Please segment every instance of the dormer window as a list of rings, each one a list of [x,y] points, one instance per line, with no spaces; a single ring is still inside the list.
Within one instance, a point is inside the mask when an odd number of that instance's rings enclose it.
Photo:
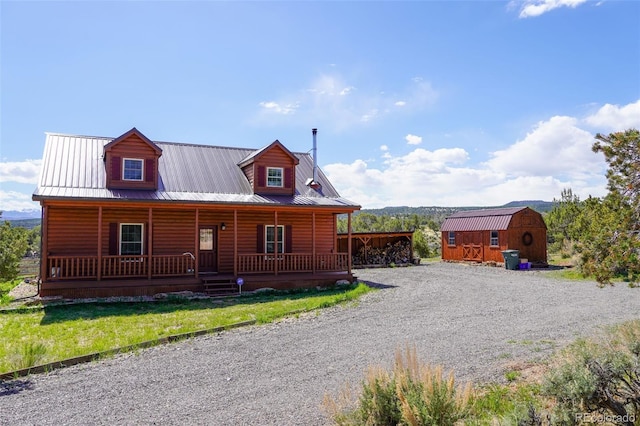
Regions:
[[[283,187],[283,168],[277,168],[267,167],[267,187]]]
[[[126,181],[143,181],[143,167],[144,161],[141,159],[137,159],[123,158],[123,172],[122,179]]]

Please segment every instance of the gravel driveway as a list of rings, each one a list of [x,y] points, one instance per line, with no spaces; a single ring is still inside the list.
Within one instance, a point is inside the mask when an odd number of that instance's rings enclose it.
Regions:
[[[111,425],[115,424],[246,425],[320,425],[329,424],[320,407],[325,391],[335,395],[346,380],[359,384],[369,364],[391,365],[396,348],[407,343],[415,344],[422,360],[454,369],[459,381],[502,380],[508,364],[543,357],[580,335],[592,333],[598,326],[638,318],[640,310],[640,289],[631,289],[622,284],[600,289],[594,283],[553,280],[536,271],[510,271],[500,268],[442,263],[435,263],[409,268],[357,270],[358,277],[383,289],[365,296],[355,307],[337,307],[268,325],[248,327],[158,347],[11,382],[0,384],[0,425]]]

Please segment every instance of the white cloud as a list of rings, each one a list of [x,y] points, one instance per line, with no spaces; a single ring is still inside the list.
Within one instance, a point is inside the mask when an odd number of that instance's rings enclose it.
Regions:
[[[37,209],[39,208],[39,204],[31,200],[31,195],[15,191],[8,191],[0,190],[0,211],[27,211]]]
[[[368,208],[395,205],[469,205],[468,200],[463,198],[481,183],[494,185],[501,182],[501,177],[490,171],[463,167],[469,157],[467,152],[460,148],[446,148],[430,151],[419,148],[405,155],[386,159],[383,166],[379,168],[370,167],[368,163],[359,159],[350,164],[337,163],[328,165],[322,168],[342,195]]]
[[[380,146],[380,150],[383,151],[388,151],[389,149],[389,147],[388,146],[383,144],[383,145]]]
[[[298,105],[294,104],[290,104],[282,105],[278,103],[271,101],[266,102],[260,102],[259,104],[264,110],[272,112],[279,114],[287,115],[295,113],[296,109],[297,109]]]
[[[514,200],[533,199],[551,200],[558,197],[563,189],[572,188],[574,193],[584,199],[589,195],[600,196],[606,193],[606,181],[602,175],[591,180],[577,179],[564,179],[547,175],[523,176],[512,176],[482,165],[467,165],[470,155],[462,148],[446,148],[430,151],[419,148],[404,156],[392,157],[388,152],[384,153],[383,158],[387,157],[381,166],[372,167],[368,162],[359,159],[349,164],[340,163],[327,165],[322,168],[341,195],[368,208],[405,205],[416,206],[499,206]]]
[[[361,120],[363,122],[368,122],[374,119],[378,114],[378,110],[377,109],[373,109],[362,115]]]
[[[381,146],[382,160],[379,164],[358,159],[349,164],[329,164],[323,168],[334,185],[342,195],[368,208],[403,205],[418,206],[498,206],[514,200],[533,199],[551,200],[559,197],[563,189],[569,188],[582,199],[592,196],[598,197],[606,195],[606,164],[602,155],[593,153],[594,134],[584,128],[587,124],[619,127],[623,124],[633,124],[638,107],[636,102],[628,105],[618,106],[605,105],[592,115],[582,118],[563,116],[555,116],[538,123],[521,139],[501,150],[493,152],[489,161],[469,165],[471,156],[462,148],[442,148],[431,151],[421,148],[417,148],[405,155],[393,156],[386,145]]]
[[[405,139],[409,145],[418,145],[422,143],[422,137],[410,134],[409,133],[406,137],[405,135]]]
[[[640,100],[623,106],[608,104],[603,106],[595,113],[585,118],[585,122],[591,126],[609,131],[623,131],[629,128],[633,128],[640,129]]]
[[[11,182],[31,184],[37,184],[42,160],[33,160],[29,159],[21,162],[0,162],[0,182]]]
[[[342,96],[344,96],[348,94],[353,90],[356,89],[352,86],[350,86],[342,89],[339,94]]]
[[[281,125],[295,119],[296,126],[302,123],[310,125],[341,130],[356,126],[367,125],[393,114],[413,114],[437,102],[438,94],[429,82],[421,78],[413,78],[397,91],[386,90],[380,91],[378,87],[362,87],[334,72],[330,74],[322,74],[312,81],[304,88],[299,88],[277,98],[259,103],[260,109],[255,120],[261,125]]]
[[[594,141],[594,136],[589,132],[578,127],[578,119],[564,116],[556,116],[546,121],[538,123],[533,131],[527,134],[524,139],[517,141],[506,149],[492,153],[493,157],[485,164],[491,169],[511,177],[540,176],[552,176],[579,179],[590,178],[604,174],[605,164],[603,158],[593,154],[591,147]]]
[[[522,18],[536,17],[555,9],[565,7],[575,8],[580,5],[586,2],[588,0],[526,0],[521,4],[519,17]]]

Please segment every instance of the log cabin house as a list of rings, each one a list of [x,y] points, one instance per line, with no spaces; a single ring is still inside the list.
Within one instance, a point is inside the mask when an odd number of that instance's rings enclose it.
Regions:
[[[152,295],[156,293],[185,290],[210,292],[237,291],[239,281],[244,291],[265,287],[281,289],[332,284],[341,279],[352,280],[350,251],[341,252],[337,247],[337,215],[354,213],[360,206],[340,196],[308,153],[293,153],[277,140],[261,149],[252,149],[151,141],[134,127],[117,138],[47,134],[40,180],[32,198],[42,206],[42,242],[40,275],[42,296],[99,297],[122,295]],[[317,132],[313,130],[314,153]]]
[[[511,249],[520,251],[520,258],[525,258],[530,262],[538,266],[543,266],[547,264],[547,228],[541,214],[528,207],[516,207],[512,208],[503,208],[460,211],[448,217],[441,226],[441,236],[442,260],[447,261],[493,262],[504,263],[502,251]]]

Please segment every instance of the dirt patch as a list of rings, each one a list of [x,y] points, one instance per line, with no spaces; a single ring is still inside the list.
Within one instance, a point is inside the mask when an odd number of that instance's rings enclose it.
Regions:
[[[17,305],[27,304],[31,302],[37,301],[39,299],[38,292],[38,285],[32,282],[26,282],[24,281],[9,292],[9,296],[15,299],[10,303]]]

